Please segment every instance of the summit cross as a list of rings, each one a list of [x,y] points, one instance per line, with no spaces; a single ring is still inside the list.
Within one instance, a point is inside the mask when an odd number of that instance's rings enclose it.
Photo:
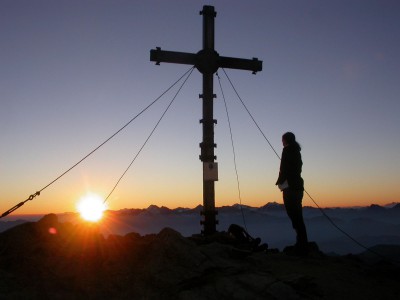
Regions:
[[[203,102],[203,118],[199,121],[202,125],[202,141],[200,144],[201,152],[200,159],[203,163],[203,210],[201,213],[205,218],[200,222],[204,227],[202,231],[203,235],[210,235],[216,232],[216,226],[218,222],[216,219],[217,212],[215,206],[215,183],[218,179],[218,167],[214,153],[214,149],[216,145],[214,141],[214,125],[217,121],[213,117],[213,101],[216,96],[213,92],[213,83],[214,75],[220,67],[233,69],[248,70],[254,73],[262,70],[262,62],[256,58],[250,59],[244,59],[220,56],[214,49],[214,26],[216,14],[215,10],[213,6],[203,6],[203,10],[199,14],[203,16],[203,49],[196,53],[190,53],[170,51],[165,51],[158,47],[150,51],[150,61],[154,61],[158,65],[162,62],[192,65],[196,67],[203,77],[203,93],[199,96]]]

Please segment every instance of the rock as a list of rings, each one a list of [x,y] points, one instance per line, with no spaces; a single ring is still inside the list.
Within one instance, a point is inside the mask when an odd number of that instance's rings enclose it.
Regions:
[[[324,253],[320,251],[318,245],[314,242],[309,242],[306,248],[301,248],[297,247],[297,245],[292,246],[288,246],[283,249],[283,253],[294,256],[305,257],[324,257],[325,255]]]
[[[328,257],[322,254],[315,243],[309,243],[309,255],[305,257],[293,256],[277,251],[257,252],[249,251],[244,255],[236,255],[239,250],[226,233],[219,233],[210,237],[195,236],[187,239],[173,229],[165,228],[160,233],[142,236],[135,233],[130,233],[124,236],[110,235],[107,239],[100,235],[97,227],[85,223],[74,225],[67,223],[60,223],[54,215],[48,215],[36,223],[25,223],[0,234],[0,299],[33,299],[37,298],[60,299],[321,299],[398,299],[400,295],[398,281],[399,267],[394,265],[368,265],[361,260],[357,260],[346,257]],[[55,227],[55,231],[48,230]]]

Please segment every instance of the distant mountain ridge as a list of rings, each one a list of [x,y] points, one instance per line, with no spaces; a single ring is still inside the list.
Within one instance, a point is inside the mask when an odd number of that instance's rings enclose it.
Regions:
[[[145,208],[127,208],[116,210],[109,210],[108,212],[113,214],[132,215],[136,215],[144,213],[153,214],[168,214],[199,213],[203,208],[202,204],[192,208],[180,207],[172,209],[164,206],[159,206],[152,204]],[[368,206],[342,207],[333,207],[321,208],[326,212],[335,214],[335,212],[384,212],[391,212],[400,210],[400,202],[394,202],[381,206],[376,204],[372,204]],[[217,211],[225,213],[228,212],[237,212],[242,210],[247,211],[270,213],[273,212],[286,212],[283,204],[276,202],[269,202],[261,207],[254,207],[237,203],[229,206],[216,207]],[[12,215],[0,220],[0,223],[8,222],[14,222],[19,223],[29,220],[37,220],[46,214],[28,215],[17,215]],[[305,214],[311,212],[320,212],[319,208],[308,206],[304,206],[303,210]],[[69,213],[61,213],[56,215],[62,216],[65,215],[73,215],[77,213],[67,212]],[[8,224],[12,227],[12,223]]]
[[[316,207],[304,207],[303,212],[310,241],[315,241],[323,252],[343,254],[352,253],[360,253],[366,250],[351,240],[335,227],[336,226],[367,247],[383,244],[390,245],[400,245],[400,203],[393,203],[383,206],[374,204],[363,207],[329,208],[323,209],[324,214]],[[151,234],[160,232],[164,227],[169,227],[179,232],[184,236],[190,236],[200,233],[202,229],[200,222],[202,218],[200,213],[204,207],[200,205],[193,208],[180,207],[172,209],[164,206],[151,205],[143,209],[128,208],[106,212],[103,221],[98,224],[105,235],[114,234],[124,235],[133,232],[141,234]],[[275,202],[270,202],[260,207],[254,207],[237,204],[217,208],[218,213],[217,217],[218,223],[217,228],[219,232],[227,231],[230,224],[237,224],[247,228],[250,234],[255,237],[260,237],[263,242],[267,242],[272,247],[282,249],[286,246],[295,243],[295,233],[288,218],[283,204]],[[44,215],[30,216],[24,220],[22,216],[17,215],[0,220],[0,233],[22,223],[39,220]],[[60,222],[80,223],[80,216],[76,213],[57,214]]]
[[[117,210],[110,211],[114,213],[130,214],[134,215],[145,212],[150,213],[156,214],[167,213],[197,213],[203,209],[203,205],[199,205],[194,208],[188,208],[180,207],[172,209],[164,206],[159,207],[159,206],[153,204],[148,207],[143,209],[128,208]],[[280,203],[276,202],[269,202],[262,206],[258,207],[254,207],[246,205],[242,205],[237,203],[229,206],[216,207],[217,211],[224,212],[233,212],[242,210],[262,212],[284,212],[285,210],[284,205]],[[393,203],[382,206],[376,204],[372,204],[368,206],[362,207],[359,206],[355,207],[332,207],[322,208],[323,210],[328,212],[333,211],[361,211],[365,210],[369,212],[386,212],[394,210],[400,210],[400,203]],[[320,209],[315,207],[306,206],[302,208],[305,211],[320,211]]]

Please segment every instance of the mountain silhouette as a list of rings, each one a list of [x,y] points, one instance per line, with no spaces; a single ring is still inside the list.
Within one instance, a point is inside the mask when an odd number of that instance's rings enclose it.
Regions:
[[[276,250],[258,251],[250,251],[239,247],[235,239],[224,232],[205,237],[198,235],[184,237],[178,232],[170,228],[165,228],[156,234],[142,235],[132,232],[125,235],[109,235],[104,238],[96,224],[60,222],[55,214],[50,214],[35,222],[24,223],[0,233],[0,299],[286,299],[399,299],[400,289],[398,283],[400,276],[399,268],[396,264],[379,260],[372,264],[364,262],[357,256],[327,257],[316,249],[307,257],[296,257]]]

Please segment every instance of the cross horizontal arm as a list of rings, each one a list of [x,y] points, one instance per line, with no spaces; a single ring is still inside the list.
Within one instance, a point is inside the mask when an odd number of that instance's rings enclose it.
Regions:
[[[255,73],[259,71],[262,71],[262,61],[260,61],[256,58],[250,59],[246,59],[227,57],[219,57],[219,67],[224,68],[247,70],[253,71],[253,73]]]
[[[152,49],[150,52],[150,61],[155,61],[157,65],[158,64],[162,62],[173,63],[184,64],[195,65],[196,63],[196,54],[182,52],[170,51],[164,51],[157,47],[156,49]]]
[[[258,72],[262,70],[262,62],[256,58],[250,59],[246,59],[227,57],[220,56],[215,52],[212,56],[208,57],[202,59],[201,51],[195,54],[191,53],[172,51],[168,51],[162,50],[158,47],[150,51],[150,61],[155,61],[157,65],[162,62],[182,64],[193,65],[199,67],[202,63],[208,64],[206,65],[215,63],[216,69],[220,67],[233,69],[248,70],[254,73]]]

